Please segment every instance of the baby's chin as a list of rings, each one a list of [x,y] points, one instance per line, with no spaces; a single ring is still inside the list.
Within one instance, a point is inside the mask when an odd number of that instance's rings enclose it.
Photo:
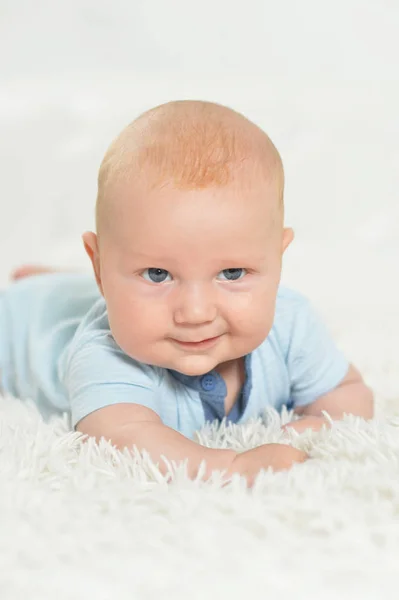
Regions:
[[[164,367],[181,373],[188,376],[201,376],[216,368],[220,362],[213,357],[208,355],[188,355],[190,356],[185,356],[164,366]]]

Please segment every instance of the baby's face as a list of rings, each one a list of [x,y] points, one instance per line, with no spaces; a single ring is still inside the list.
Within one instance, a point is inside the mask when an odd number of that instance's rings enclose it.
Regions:
[[[220,364],[248,354],[265,340],[273,323],[276,295],[280,279],[282,254],[292,237],[290,229],[283,231],[277,205],[277,191],[272,183],[256,188],[240,189],[236,186],[189,191],[166,186],[156,190],[135,190],[134,199],[122,195],[109,225],[100,240],[101,287],[107,304],[111,330],[117,343],[127,354],[141,362],[179,371],[188,375],[204,374]]]

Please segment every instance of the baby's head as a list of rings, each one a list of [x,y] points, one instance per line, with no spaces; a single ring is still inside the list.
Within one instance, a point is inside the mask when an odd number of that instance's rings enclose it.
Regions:
[[[273,323],[276,296],[281,274],[282,255],[292,238],[292,230],[283,228],[283,167],[277,150],[264,132],[240,114],[220,105],[196,101],[181,101],[166,104],[148,111],[123,130],[107,152],[100,168],[96,213],[97,235],[88,231],[84,236],[85,247],[92,261],[98,284],[107,304],[110,326],[115,340],[125,353],[141,362],[176,370],[189,375],[204,374],[220,364],[247,355],[265,340]]]

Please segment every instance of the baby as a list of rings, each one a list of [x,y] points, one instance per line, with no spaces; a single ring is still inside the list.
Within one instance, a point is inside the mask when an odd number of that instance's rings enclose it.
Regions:
[[[246,452],[201,447],[191,437],[208,420],[242,423],[261,414],[265,407],[293,407],[300,419],[289,425],[298,431],[327,424],[322,411],[339,420],[347,412],[367,418],[373,417],[373,397],[358,371],[341,355],[305,297],[279,286],[283,253],[293,239],[293,230],[284,227],[283,193],[284,175],[280,155],[266,133],[237,112],[216,104],[197,101],[176,101],[154,108],[131,123],[110,146],[100,167],[96,211],[96,233],[88,232],[82,237],[96,277],[80,274],[21,270],[14,275],[17,280],[0,296],[0,364],[3,390],[18,397],[33,399],[45,417],[69,411],[73,428],[90,436],[109,439],[118,447],[145,449],[164,471],[162,456],[175,461],[187,459],[189,477],[195,477],[202,461],[206,461],[205,479],[214,470],[244,474],[251,483],[261,468],[284,469],[307,458],[305,454],[285,444],[266,444]]]

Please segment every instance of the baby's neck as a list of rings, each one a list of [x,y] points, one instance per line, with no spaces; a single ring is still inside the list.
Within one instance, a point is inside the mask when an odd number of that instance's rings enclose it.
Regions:
[[[215,367],[215,369],[223,378],[228,377],[232,377],[237,376],[241,373],[245,376],[244,361],[244,357],[239,357],[241,358],[234,359],[220,364]]]
[[[244,358],[242,357],[222,364],[217,366],[215,370],[223,377],[227,388],[227,395],[225,399],[225,411],[227,416],[239,396],[245,380],[245,373]]]

